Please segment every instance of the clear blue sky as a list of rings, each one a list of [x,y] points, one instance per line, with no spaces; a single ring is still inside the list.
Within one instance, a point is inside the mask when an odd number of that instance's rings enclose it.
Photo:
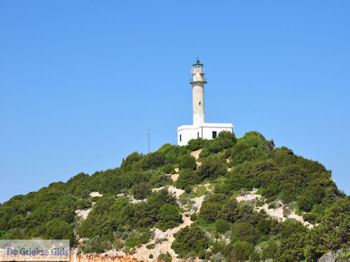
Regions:
[[[147,152],[147,128],[151,128],[151,145],[153,151],[166,142],[176,143],[176,127],[182,124],[192,124],[190,73],[191,66],[197,56],[204,63],[208,81],[206,88],[206,121],[211,122],[233,122],[237,137],[248,131],[259,131],[268,139],[274,139],[276,146],[286,145],[298,154],[320,162],[330,169],[339,188],[350,194],[350,28],[350,1],[184,1],[30,1],[2,0],[0,6],[0,203],[17,194],[27,193],[57,181],[64,181],[82,171],[89,173],[119,166],[123,157],[134,151]]]

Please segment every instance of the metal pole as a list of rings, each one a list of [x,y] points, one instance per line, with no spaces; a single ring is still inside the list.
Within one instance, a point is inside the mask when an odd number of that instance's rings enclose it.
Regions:
[[[150,131],[148,127],[147,131],[148,135],[148,153],[150,153]]]

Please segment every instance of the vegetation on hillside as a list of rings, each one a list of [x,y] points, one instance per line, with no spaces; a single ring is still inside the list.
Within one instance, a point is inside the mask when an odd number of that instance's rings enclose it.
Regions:
[[[112,249],[123,250],[130,253],[134,252],[136,247],[149,242],[154,228],[165,230],[176,227],[181,224],[184,211],[179,204],[179,200],[167,190],[165,186],[173,185],[186,191],[185,195],[195,194],[194,189],[197,185],[206,183],[214,186],[212,192],[207,194],[199,210],[191,216],[192,225],[184,228],[177,232],[172,247],[179,257],[198,257],[215,261],[259,261],[269,259],[276,261],[315,261],[329,250],[337,250],[350,247],[350,197],[339,191],[331,177],[331,172],[321,164],[296,155],[287,147],[275,148],[273,141],[268,141],[259,132],[250,132],[237,139],[233,133],[221,132],[217,138],[212,140],[195,139],[190,141],[187,147],[183,147],[166,144],[156,152],[145,155],[134,152],[124,159],[120,167],[89,175],[81,173],[64,183],[58,182],[26,195],[18,195],[0,205],[0,239],[25,239],[35,237],[51,239],[70,239],[71,245],[76,246],[80,237],[86,239],[80,247],[82,252],[94,252],[99,253]],[[279,200],[283,205],[294,207],[295,211],[315,227],[309,228],[295,220],[278,221],[246,202],[237,202],[236,197],[239,192],[252,190],[257,189],[264,199],[262,204],[269,204],[272,208]],[[93,209],[84,221],[76,216],[76,209]],[[202,149],[199,160],[202,164],[197,166],[196,160],[189,153],[198,149]],[[171,180],[169,174],[175,174],[175,168],[179,168],[179,176],[175,183]],[[90,192],[100,192],[101,197],[92,196]]]

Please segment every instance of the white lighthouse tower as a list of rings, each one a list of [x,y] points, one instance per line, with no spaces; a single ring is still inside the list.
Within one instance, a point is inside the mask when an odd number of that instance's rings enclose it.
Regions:
[[[204,76],[205,74],[203,68],[203,64],[201,64],[198,59],[197,62],[193,65],[192,72],[192,81],[189,83],[192,84],[193,104],[193,125],[197,126],[205,122],[204,111],[204,84],[208,83],[204,80]]]
[[[178,127],[177,131],[177,135],[178,145],[187,145],[188,141],[192,139],[200,138],[207,139],[211,139],[216,138],[221,131],[227,131],[232,132],[233,126],[232,124],[224,123],[205,123],[204,98],[204,86],[207,82],[204,77],[205,74],[203,68],[203,63],[202,65],[198,59],[192,69],[192,81],[189,83],[192,85],[193,105],[193,125],[183,125]]]

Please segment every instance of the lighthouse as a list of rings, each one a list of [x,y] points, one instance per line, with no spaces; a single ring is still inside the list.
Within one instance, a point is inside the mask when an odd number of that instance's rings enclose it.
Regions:
[[[179,145],[183,146],[188,144],[191,139],[201,138],[206,139],[213,139],[217,137],[219,133],[223,131],[227,131],[232,132],[233,128],[233,125],[229,123],[205,123],[205,111],[204,90],[204,86],[207,82],[204,76],[205,75],[202,63],[197,59],[196,63],[193,64],[191,72],[192,76],[190,83],[192,85],[193,119],[193,125],[182,125],[178,127],[177,132],[177,140]]]
[[[204,84],[208,83],[203,79],[205,74],[203,68],[203,63],[202,65],[198,59],[197,62],[194,64],[191,72],[192,76],[192,81],[189,83],[192,85],[193,107],[193,125],[197,125],[197,126],[205,122],[204,109]]]

